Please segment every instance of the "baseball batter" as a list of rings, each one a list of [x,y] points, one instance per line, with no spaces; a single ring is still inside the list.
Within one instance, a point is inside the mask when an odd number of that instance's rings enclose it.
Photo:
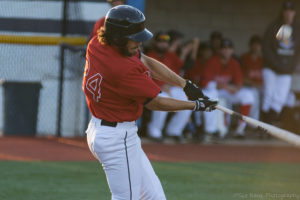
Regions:
[[[252,105],[250,113],[250,117],[259,120],[260,108],[260,98],[262,91],[262,85],[263,81],[262,76],[262,66],[261,45],[261,39],[258,35],[254,35],[250,38],[249,43],[249,51],[241,56],[241,63],[243,75],[243,82],[245,87],[252,91],[254,98],[254,102]]]
[[[98,37],[94,37],[88,44],[85,69],[83,80],[83,88],[92,117],[86,132],[88,145],[94,156],[101,162],[106,175],[113,200],[136,200],[140,199],[155,200],[161,200],[166,199],[160,182],[142,148],[140,139],[137,134],[136,120],[140,117],[144,106],[150,109],[170,111],[181,110],[213,110],[218,102],[207,99],[200,99],[203,95],[202,91],[195,85],[189,81],[183,79],[164,65],[157,61],[140,53],[139,48],[141,43],[151,38],[153,34],[144,28],[145,16],[137,9],[130,6],[120,5],[109,10],[106,16],[105,25],[99,32]],[[168,83],[183,88],[190,101],[183,101],[170,98],[158,97],[160,89],[153,81],[151,76]]]

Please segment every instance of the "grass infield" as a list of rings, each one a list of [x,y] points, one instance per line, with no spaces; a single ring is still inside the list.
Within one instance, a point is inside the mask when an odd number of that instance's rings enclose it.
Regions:
[[[198,199],[213,200],[256,199],[300,199],[300,164],[274,163],[267,164],[265,163],[179,163],[153,162],[153,166],[163,185],[168,200],[200,200]],[[107,185],[105,176],[100,164],[96,162],[22,162],[0,161],[0,200],[83,200],[110,199],[110,193]]]

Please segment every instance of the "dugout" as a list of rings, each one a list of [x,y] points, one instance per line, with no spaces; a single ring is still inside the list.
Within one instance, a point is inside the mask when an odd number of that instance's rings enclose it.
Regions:
[[[3,131],[5,135],[21,135],[32,136],[36,134],[37,116],[38,112],[39,98],[40,90],[42,87],[40,82],[24,82],[6,81],[2,81],[1,84],[3,88],[4,106],[4,131]]]

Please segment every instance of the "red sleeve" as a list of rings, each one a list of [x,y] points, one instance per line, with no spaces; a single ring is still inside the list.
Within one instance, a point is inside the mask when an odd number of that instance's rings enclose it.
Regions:
[[[143,72],[138,69],[134,69],[132,70],[131,70],[125,75],[120,83],[119,88],[119,94],[126,97],[134,100],[140,103],[144,103],[149,99],[155,98],[159,93],[161,90],[154,82],[149,75],[150,75],[150,71],[147,71]]]
[[[236,60],[235,62],[234,67],[234,83],[239,86],[242,85],[243,81],[243,79],[242,81],[243,77],[240,65],[239,64]]]

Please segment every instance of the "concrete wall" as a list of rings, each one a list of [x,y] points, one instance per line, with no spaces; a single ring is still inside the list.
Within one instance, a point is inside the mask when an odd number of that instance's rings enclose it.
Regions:
[[[271,21],[277,17],[280,11],[283,0],[184,0],[147,0],[146,5],[146,12],[147,24],[150,30],[154,31],[173,29],[181,30],[185,35],[186,39],[198,36],[202,40],[208,40],[211,31],[216,30],[223,32],[224,36],[232,39],[235,45],[236,52],[238,55],[247,50],[247,45],[249,37],[253,34],[263,34],[266,27]],[[300,18],[300,1],[297,6],[298,18]]]

